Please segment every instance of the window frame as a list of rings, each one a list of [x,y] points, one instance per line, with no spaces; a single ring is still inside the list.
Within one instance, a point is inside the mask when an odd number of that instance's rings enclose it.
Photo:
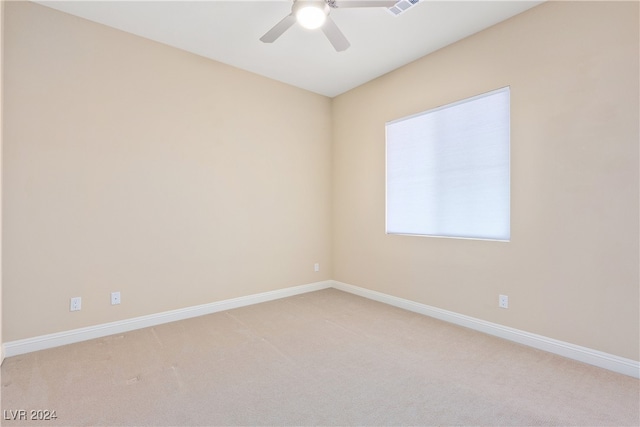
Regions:
[[[423,111],[389,121],[385,123],[385,234],[391,235],[444,238],[451,239],[476,240],[498,242],[510,242],[512,238],[511,233],[511,212],[512,208],[511,203],[511,86],[505,86],[500,88],[469,97]],[[402,122],[468,103],[484,98],[499,94],[505,92],[507,95],[507,112],[508,116],[506,124],[506,131],[507,135],[506,150],[507,163],[506,172],[507,176],[506,183],[506,222],[506,233],[508,237],[506,238],[453,235],[434,233],[427,234],[406,232],[389,232],[389,142],[388,138],[389,126],[395,123]]]

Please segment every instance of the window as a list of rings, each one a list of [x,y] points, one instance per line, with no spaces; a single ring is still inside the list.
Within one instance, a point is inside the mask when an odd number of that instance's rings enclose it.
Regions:
[[[386,128],[386,233],[391,234],[403,234],[498,240],[509,241],[510,234],[510,89],[507,87],[387,123]]]

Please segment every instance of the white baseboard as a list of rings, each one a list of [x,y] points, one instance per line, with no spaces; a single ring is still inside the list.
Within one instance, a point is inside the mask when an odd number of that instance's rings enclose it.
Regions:
[[[582,362],[640,379],[640,362],[584,347],[546,337],[467,316],[371,290],[335,281],[331,281],[333,287],[337,289],[414,312],[418,313],[495,336]]]
[[[144,328],[232,309],[310,292],[328,288],[332,286],[332,281],[324,281],[246,296],[195,306],[129,319],[51,334],[25,339],[7,342],[2,345],[4,356],[9,357],[60,346]]]
[[[482,320],[371,290],[336,281],[330,280],[241,297],[114,322],[57,333],[3,343],[1,350],[3,357],[9,357],[139,329],[273,300],[333,287],[340,290],[445,321],[572,359],[640,379],[640,362],[595,350]]]

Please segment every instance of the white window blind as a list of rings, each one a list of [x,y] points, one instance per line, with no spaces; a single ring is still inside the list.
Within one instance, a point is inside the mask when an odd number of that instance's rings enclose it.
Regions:
[[[510,91],[507,87],[394,121],[386,123],[386,232],[390,234],[424,235],[498,240],[510,240]]]

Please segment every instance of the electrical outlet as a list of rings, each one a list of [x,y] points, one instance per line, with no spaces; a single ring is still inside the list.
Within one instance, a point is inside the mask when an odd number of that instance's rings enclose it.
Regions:
[[[121,299],[120,292],[118,291],[116,292],[112,292],[111,295],[111,305],[117,305],[121,303]]]
[[[81,309],[81,297],[72,297],[70,301],[70,311],[80,311]]]
[[[315,272],[319,272],[320,270],[320,265],[319,263],[315,263],[314,266],[314,270]]]
[[[505,309],[509,308],[508,307],[508,296],[504,295],[499,295],[499,307]]]

